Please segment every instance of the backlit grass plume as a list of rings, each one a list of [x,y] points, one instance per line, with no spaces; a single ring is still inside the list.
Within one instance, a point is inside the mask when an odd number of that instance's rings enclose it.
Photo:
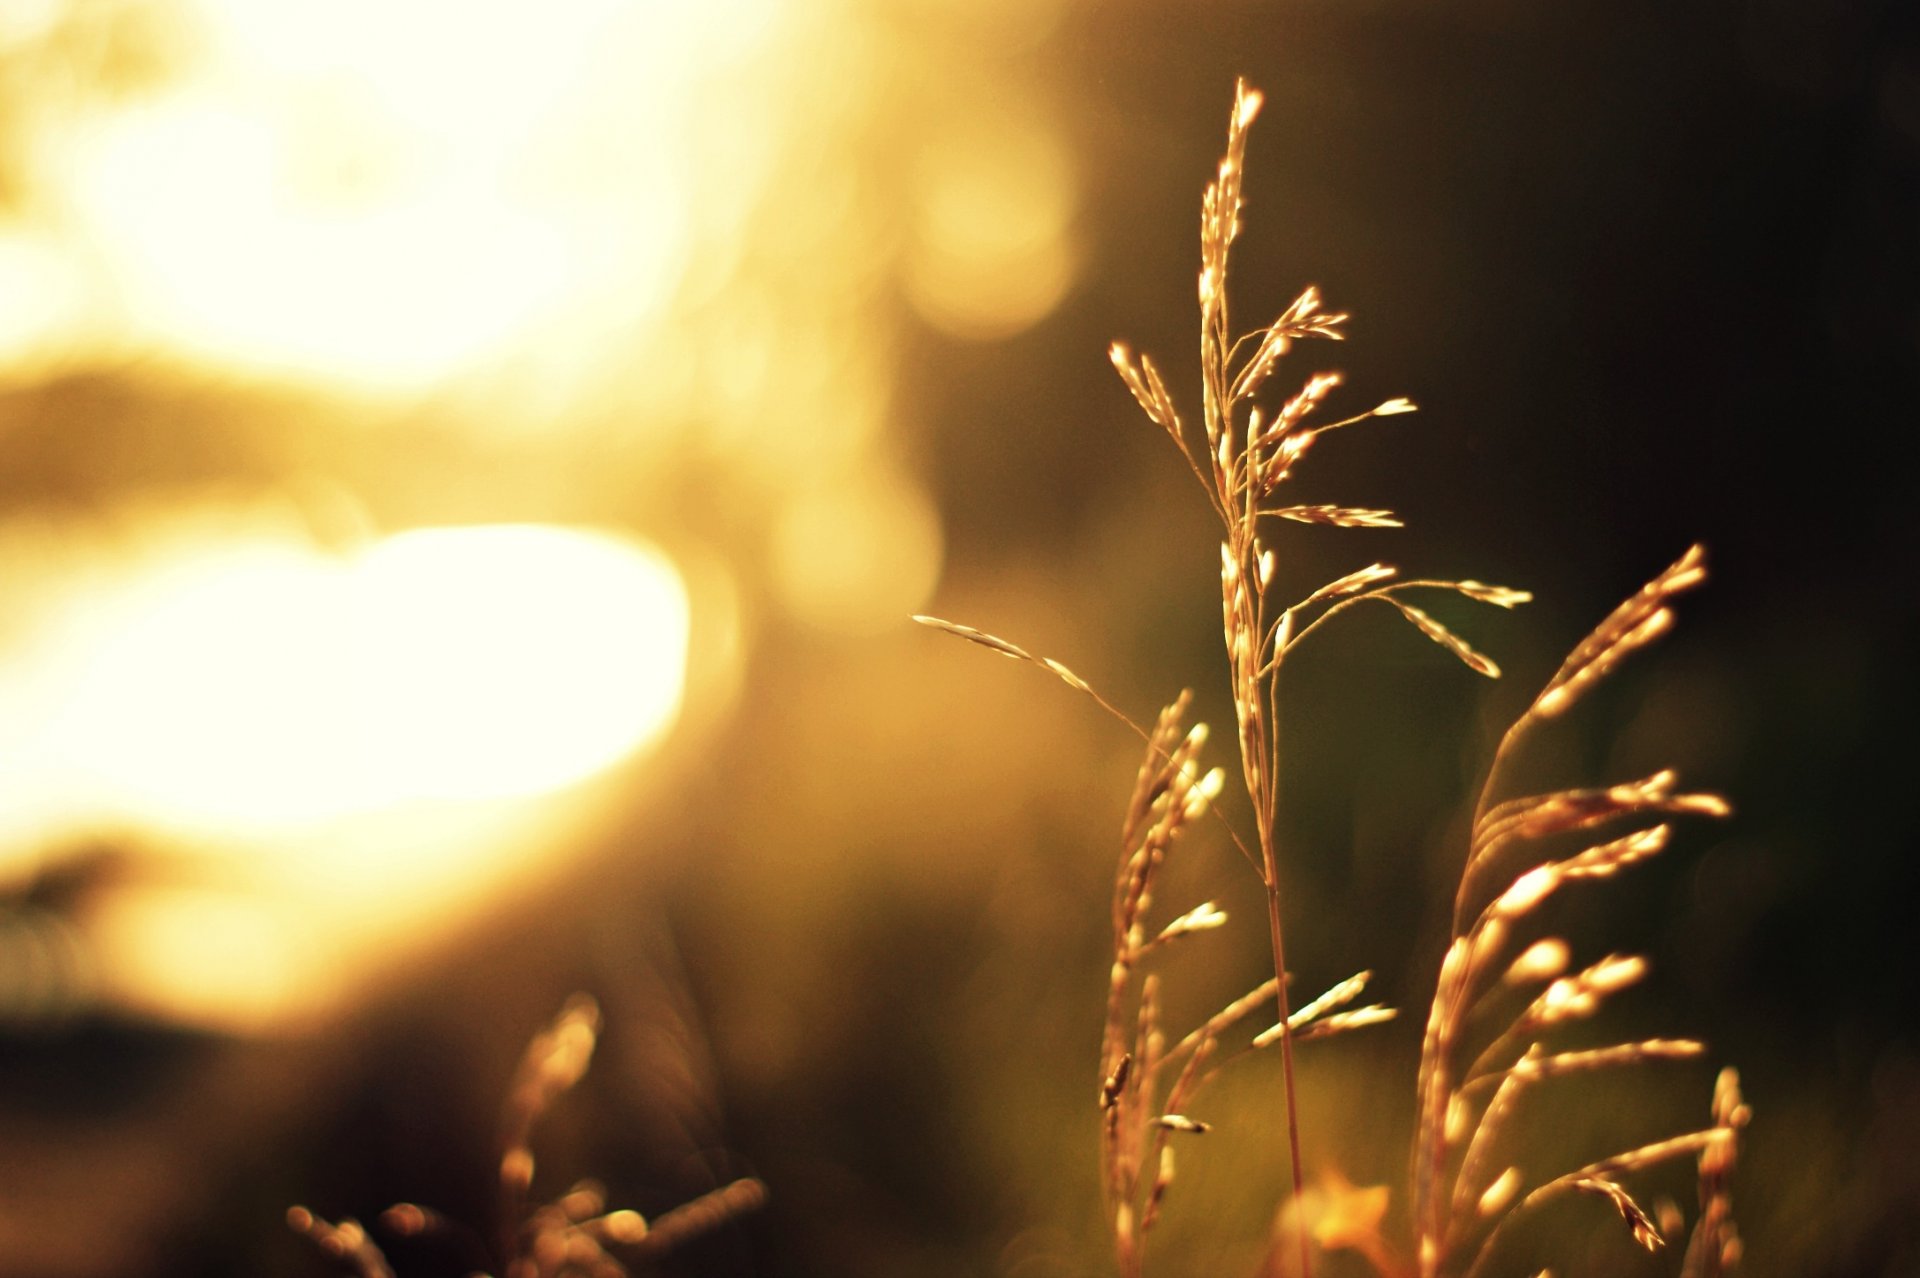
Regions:
[[[1274,975],[1172,1042],[1160,1014],[1158,954],[1227,920],[1210,901],[1166,919],[1154,909],[1155,876],[1183,834],[1209,814],[1226,774],[1200,764],[1206,725],[1187,725],[1188,693],[1166,706],[1149,730],[1138,726],[1065,665],[977,629],[925,616],[916,620],[1040,669],[1096,701],[1142,736],[1147,750],[1123,824],[1112,905],[1113,950],[1099,1077],[1101,1178],[1117,1267],[1128,1278],[1143,1271],[1145,1241],[1168,1197],[1180,1144],[1209,1130],[1188,1106],[1218,1065],[1221,1043],[1254,1024],[1248,1047],[1278,1046],[1293,1221],[1307,1221],[1293,1051],[1300,1040],[1391,1018],[1391,1008],[1355,1005],[1370,976],[1364,971],[1295,1010],[1288,991],[1283,874],[1276,836],[1282,799],[1279,721],[1282,670],[1291,652],[1338,615],[1365,604],[1389,608],[1476,673],[1497,678],[1497,665],[1414,601],[1437,590],[1506,609],[1528,601],[1528,592],[1468,579],[1406,578],[1386,563],[1371,563],[1290,601],[1276,591],[1275,520],[1364,529],[1401,526],[1391,510],[1288,501],[1285,486],[1325,434],[1415,408],[1403,397],[1342,417],[1330,406],[1343,381],[1337,372],[1315,372],[1288,395],[1266,394],[1280,360],[1308,339],[1342,340],[1346,321],[1309,286],[1265,326],[1235,333],[1227,290],[1231,249],[1241,230],[1245,147],[1262,98],[1237,84],[1225,155],[1203,198],[1199,281],[1201,398],[1198,419],[1183,417],[1156,362],[1118,343],[1109,358],[1142,411],[1171,439],[1219,520],[1223,634],[1235,717],[1238,772],[1252,811],[1253,840],[1231,835],[1260,873]],[[1661,1247],[1665,1233],[1625,1184],[1639,1169],[1686,1155],[1698,1159],[1701,1206],[1684,1272],[1717,1275],[1739,1258],[1728,1181],[1747,1111],[1730,1070],[1716,1089],[1712,1126],[1555,1175],[1536,1177],[1502,1161],[1503,1131],[1527,1118],[1535,1085],[1553,1077],[1701,1055],[1698,1042],[1654,1039],[1580,1051],[1553,1050],[1554,1030],[1590,1014],[1646,971],[1642,959],[1609,954],[1576,969],[1567,943],[1548,936],[1521,941],[1527,914],[1562,886],[1610,876],[1660,851],[1670,815],[1724,815],[1720,798],[1680,791],[1671,771],[1601,789],[1499,799],[1505,768],[1534,729],[1563,713],[1622,660],[1671,627],[1671,599],[1704,579],[1704,554],[1696,547],[1610,615],[1574,652],[1504,737],[1475,816],[1418,1076],[1409,1247],[1382,1238],[1386,1190],[1353,1191],[1289,1242],[1298,1273],[1311,1275],[1314,1246],[1355,1249],[1385,1278],[1477,1275],[1510,1221],[1552,1198],[1580,1194],[1604,1201],[1641,1246]],[[1533,994],[1490,1035],[1474,1012],[1514,989]],[[1550,838],[1586,832],[1599,841],[1568,855]]]
[[[1558,1029],[1594,1016],[1609,997],[1639,981],[1648,969],[1639,957],[1608,954],[1575,971],[1569,946],[1555,937],[1517,941],[1531,912],[1564,888],[1614,875],[1661,852],[1668,840],[1672,815],[1726,816],[1729,806],[1716,795],[1680,792],[1671,770],[1606,787],[1495,800],[1496,786],[1520,743],[1537,727],[1558,715],[1621,660],[1671,627],[1671,599],[1705,580],[1703,551],[1697,545],[1607,617],[1570,655],[1500,742],[1474,814],[1469,846],[1454,907],[1452,932],[1423,1041],[1413,1173],[1413,1207],[1420,1275],[1475,1274],[1509,1220],[1557,1196],[1581,1192],[1610,1202],[1638,1243],[1653,1251],[1666,1245],[1663,1233],[1622,1182],[1631,1173],[1673,1159],[1695,1155],[1701,1166],[1703,1211],[1685,1264],[1687,1274],[1719,1273],[1739,1257],[1724,1180],[1747,1112],[1731,1069],[1717,1085],[1712,1127],[1636,1148],[1544,1180],[1533,1180],[1501,1158],[1503,1131],[1532,1105],[1535,1085],[1558,1076],[1701,1056],[1706,1048],[1691,1040],[1652,1039],[1578,1051],[1557,1051],[1550,1045]],[[1477,1012],[1512,1005],[1515,992],[1528,996],[1489,1033]]]

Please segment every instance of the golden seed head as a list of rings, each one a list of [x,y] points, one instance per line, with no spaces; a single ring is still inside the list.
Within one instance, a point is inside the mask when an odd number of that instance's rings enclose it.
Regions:
[[[1479,973],[1502,952],[1509,937],[1510,929],[1504,917],[1495,913],[1471,936],[1473,941],[1469,966],[1469,973]]]
[[[1499,916],[1514,917],[1525,913],[1536,905],[1558,886],[1560,875],[1556,866],[1542,864],[1522,874],[1502,895],[1494,905],[1493,912]]]
[[[1602,993],[1611,993],[1635,983],[1644,977],[1648,969],[1646,961],[1638,956],[1610,956],[1596,964],[1583,975],[1586,982],[1595,990]]]
[[[1512,1202],[1521,1182],[1520,1168],[1510,1166],[1483,1192],[1478,1201],[1478,1212],[1483,1219],[1491,1217],[1502,1211]]]
[[[1733,812],[1731,806],[1723,797],[1713,794],[1701,793],[1680,796],[1674,800],[1673,806],[1676,811],[1681,811],[1718,818],[1725,818]]]
[[[1549,980],[1562,974],[1570,961],[1570,949],[1564,941],[1557,938],[1546,938],[1536,942],[1520,955],[1509,968],[1503,979],[1510,986]]]
[[[1164,942],[1197,932],[1215,929],[1225,924],[1228,920],[1227,914],[1217,908],[1214,902],[1208,901],[1169,923],[1162,931],[1157,940]]]
[[[1554,981],[1542,996],[1540,1002],[1547,1011],[1551,1012],[1571,1004],[1581,994],[1581,986],[1576,978],[1562,978]]]
[[[1460,592],[1477,601],[1508,609],[1530,601],[1534,596],[1528,591],[1487,584],[1472,579],[1457,581],[1454,585]]]

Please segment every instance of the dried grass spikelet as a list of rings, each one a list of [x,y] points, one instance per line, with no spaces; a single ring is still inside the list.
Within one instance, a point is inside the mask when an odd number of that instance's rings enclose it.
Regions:
[[[1512,1201],[1522,1181],[1520,1168],[1510,1166],[1479,1195],[1476,1204],[1476,1213],[1483,1218],[1495,1216],[1502,1212]]]
[[[1149,357],[1142,355],[1137,357],[1124,343],[1114,343],[1109,350],[1110,360],[1141,407],[1151,420],[1165,428],[1178,441],[1182,434],[1181,423],[1171,397],[1159,372]]]
[[[1564,972],[1570,960],[1570,951],[1566,943],[1558,938],[1543,938],[1529,946],[1508,968],[1502,978],[1503,983],[1511,988],[1553,979]]]
[[[1300,1029],[1296,1036],[1299,1041],[1310,1041],[1349,1031],[1380,1025],[1397,1018],[1397,1009],[1381,1004],[1372,1004],[1364,1007],[1323,1016]]]
[[[1656,1060],[1673,1061],[1697,1058],[1706,1052],[1705,1045],[1695,1040],[1673,1039],[1648,1039],[1606,1047],[1523,1057],[1506,1072],[1526,1082],[1623,1065],[1629,1065]]]
[[[339,1262],[349,1265],[363,1278],[394,1278],[393,1271],[380,1248],[372,1242],[363,1226],[350,1217],[335,1223],[329,1222],[302,1206],[294,1206],[288,1210],[286,1218],[290,1228],[311,1240],[322,1253]]]
[[[1278,517],[1299,522],[1344,527],[1373,528],[1397,528],[1405,525],[1390,511],[1321,505],[1284,507],[1268,512]]]
[[[1500,673],[1497,665],[1427,613],[1392,596],[1386,596],[1389,601],[1423,634],[1452,653],[1473,670],[1488,677],[1498,677]]]
[[[1704,548],[1696,544],[1634,595],[1622,603],[1569,656],[1538,697],[1530,712],[1547,718],[1563,712],[1585,691],[1600,681],[1622,659],[1670,630],[1674,618],[1669,603],[1674,597],[1703,583],[1706,577]]]
[[[1499,1216],[1497,1224],[1480,1249],[1476,1260],[1464,1272],[1474,1276],[1491,1252],[1493,1242],[1513,1219],[1545,1202],[1574,1192],[1605,1198],[1619,1213],[1633,1240],[1650,1251],[1664,1247],[1665,1239],[1652,1217],[1621,1184],[1618,1178],[1703,1150],[1713,1143],[1719,1135],[1718,1128],[1690,1133],[1643,1145],[1591,1164],[1540,1185]]]
[[[1634,1240],[1649,1251],[1659,1250],[1666,1243],[1652,1218],[1626,1190],[1615,1182],[1604,1177],[1578,1178],[1570,1183],[1573,1190],[1603,1197],[1613,1205],[1627,1225]]]
[[[532,1181],[535,1165],[530,1143],[532,1129],[559,1096],[576,1084],[589,1067],[599,1034],[600,1016],[597,1004],[589,995],[576,994],[567,1002],[553,1022],[530,1041],[516,1069],[502,1113],[502,1155],[499,1172],[501,1184],[510,1197],[523,1194]]]
[[[1531,592],[1473,581],[1433,580],[1393,580],[1397,570],[1378,563],[1328,583],[1283,612],[1270,637],[1270,672],[1276,672],[1285,654],[1331,618],[1359,603],[1376,602],[1392,607],[1427,638],[1442,647],[1475,672],[1491,678],[1500,677],[1498,665],[1431,614],[1400,597],[1403,592],[1420,589],[1437,589],[1458,593],[1474,601],[1508,609],[1531,600]],[[1361,511],[1358,515],[1379,518],[1366,526],[1398,526],[1384,522],[1393,518],[1388,511]],[[1318,605],[1326,605],[1316,616],[1311,611]],[[1313,617],[1301,625],[1301,617]]]
[[[1651,1249],[1662,1245],[1663,1232],[1622,1183],[1620,1178],[1657,1163],[1726,1143],[1719,1127],[1645,1145],[1546,1181],[1521,1196],[1517,1184],[1503,1189],[1494,1154],[1527,1093],[1543,1081],[1601,1070],[1698,1058],[1705,1047],[1691,1040],[1657,1038],[1576,1051],[1550,1051],[1544,1039],[1565,1024],[1593,1016],[1611,996],[1643,978],[1647,964],[1637,956],[1610,954],[1569,974],[1570,950],[1557,938],[1540,938],[1512,955],[1516,927],[1566,885],[1610,877],[1663,851],[1675,815],[1725,816],[1730,809],[1719,796],[1680,792],[1670,770],[1618,785],[1491,801],[1502,770],[1528,729],[1554,715],[1631,653],[1672,625],[1668,599],[1704,579],[1703,556],[1697,546],[1612,613],[1579,646],[1502,740],[1473,819],[1470,845],[1455,903],[1452,941],[1440,974],[1422,1048],[1413,1175],[1414,1219],[1422,1277],[1478,1271],[1509,1220],[1558,1195],[1601,1196],[1615,1208],[1635,1241]],[[1469,1045],[1468,1021],[1504,990],[1539,989],[1476,1050]],[[1570,853],[1547,841],[1588,831],[1609,835]],[[1703,1188],[1703,1203],[1717,1191]]]
[[[1311,605],[1322,601],[1350,595],[1397,575],[1397,569],[1384,564],[1376,563],[1347,574],[1315,590],[1302,600],[1302,605]]]
[[[1187,1108],[1220,1067],[1219,1051],[1226,1035],[1277,1001],[1279,979],[1267,979],[1168,1046],[1160,1018],[1158,974],[1141,972],[1141,964],[1168,941],[1222,926],[1227,917],[1210,902],[1190,910],[1155,931],[1146,924],[1158,875],[1181,832],[1209,807],[1223,776],[1218,768],[1202,772],[1198,755],[1208,736],[1201,725],[1184,726],[1190,695],[1183,692],[1155,721],[1122,825],[1122,852],[1116,875],[1113,905],[1114,960],[1111,968],[1100,1077],[1102,1183],[1117,1257],[1123,1275],[1140,1272],[1147,1236],[1161,1216],[1177,1167],[1172,1139],[1203,1135],[1211,1126]],[[1329,1033],[1377,1022],[1393,1014],[1382,1006],[1342,1011],[1366,986],[1366,973],[1335,986],[1291,1016],[1292,1027]],[[1272,1030],[1252,1038],[1251,1048],[1277,1040]]]
[[[647,1227],[634,1212],[617,1213],[602,1219],[609,1223],[604,1228],[609,1240],[626,1244],[626,1253],[636,1258],[651,1258],[665,1253],[763,1207],[768,1199],[767,1187],[757,1179],[748,1176],[721,1186],[664,1213]],[[627,1224],[617,1230],[613,1224],[614,1217],[627,1217]]]
[[[628,1261],[650,1259],[765,1203],[765,1185],[744,1177],[700,1196],[650,1222],[635,1210],[608,1210],[604,1187],[593,1181],[581,1181],[552,1201],[528,1210],[524,1203],[536,1169],[530,1141],[535,1125],[561,1095],[577,1083],[589,1067],[601,1024],[597,1004],[583,993],[570,999],[551,1023],[532,1038],[520,1060],[501,1113],[502,1153],[499,1166],[501,1228],[497,1258],[503,1278],[628,1278]],[[289,1226],[313,1240],[329,1256],[354,1266],[363,1278],[394,1278],[383,1254],[358,1223],[350,1219],[331,1225],[302,1206],[288,1211]],[[430,1209],[400,1202],[380,1214],[380,1226],[398,1237],[452,1235],[485,1249],[471,1233]]]
[[[1289,1015],[1285,1025],[1276,1024],[1254,1036],[1251,1046],[1261,1048],[1279,1041],[1284,1031],[1290,1031],[1299,1039],[1319,1037],[1386,1022],[1397,1015],[1397,1010],[1378,1004],[1351,1010],[1341,1010],[1361,993],[1372,978],[1372,973],[1364,971],[1337,984]]]
[[[1211,1125],[1188,1114],[1185,1107],[1213,1070],[1220,1036],[1276,996],[1272,981],[1235,1001],[1169,1048],[1160,1020],[1158,974],[1140,970],[1144,961],[1169,943],[1223,926],[1228,918],[1213,902],[1203,903],[1154,930],[1148,924],[1156,881],[1173,847],[1190,824],[1209,811],[1225,777],[1218,768],[1202,771],[1198,755],[1209,737],[1204,725],[1184,723],[1191,696],[1185,692],[1163,709],[1146,737],[1146,749],[1123,820],[1112,907],[1113,946],[1100,1072],[1102,1182],[1116,1257],[1124,1275],[1140,1272],[1146,1237],[1158,1220],[1174,1178],[1176,1162],[1169,1136],[1198,1136]]]
[[[1712,1104],[1715,1123],[1710,1139],[1700,1150],[1697,1167],[1701,1215],[1690,1238],[1682,1268],[1682,1278],[1717,1278],[1738,1268],[1744,1249],[1732,1215],[1731,1178],[1738,1159],[1739,1135],[1751,1119],[1751,1111],[1742,1098],[1737,1071],[1723,1068],[1716,1081]]]
[[[1455,927],[1462,925],[1466,911],[1511,852],[1524,850],[1544,839],[1653,816],[1694,815],[1724,818],[1732,809],[1716,794],[1676,792],[1677,774],[1667,769],[1644,778],[1603,788],[1566,790],[1512,799],[1488,807],[1475,818],[1469,856],[1456,897]],[[1559,879],[1601,878],[1662,851],[1671,829],[1662,822],[1596,845],[1555,864],[1554,873]],[[1506,742],[1519,739],[1511,729]]]
[[[1160,1019],[1160,980],[1155,973],[1139,973],[1141,962],[1172,939],[1214,929],[1228,920],[1211,902],[1187,911],[1154,933],[1144,924],[1158,874],[1180,832],[1212,802],[1222,780],[1219,769],[1201,772],[1198,751],[1209,736],[1201,725],[1183,727],[1190,697],[1185,693],[1165,707],[1151,730],[1121,831],[1121,855],[1114,885],[1114,952],[1100,1070],[1102,1177],[1119,1268],[1123,1274],[1139,1274],[1148,1235],[1162,1214],[1176,1166],[1170,1138],[1204,1135],[1211,1125],[1188,1114],[1188,1105],[1217,1070],[1222,1037],[1276,1001],[1280,982],[1272,978],[1228,1004],[1168,1048]],[[1365,988],[1367,972],[1339,984],[1290,1017],[1290,1027],[1328,1032],[1370,1025],[1393,1014],[1382,1006],[1340,1012]],[[1277,1040],[1277,1027],[1253,1038],[1254,1049]]]
[[[1311,285],[1302,291],[1272,324],[1250,336],[1258,338],[1258,344],[1234,380],[1230,393],[1237,400],[1250,399],[1256,394],[1281,357],[1288,353],[1294,340],[1314,336],[1337,340],[1345,339],[1340,327],[1349,317],[1343,313],[1328,313],[1320,311],[1321,297],[1318,289]],[[1410,402],[1399,398],[1375,411],[1384,414],[1411,410]]]
[[[1208,931],[1224,925],[1228,917],[1225,912],[1218,909],[1215,902],[1208,901],[1172,921],[1161,930],[1150,944],[1155,947],[1204,931]]]
[[[911,619],[915,622],[965,640],[1011,659],[1043,669],[1069,687],[1091,698],[1110,714],[1129,726],[1138,734],[1145,735],[1127,716],[1104,698],[1089,684],[1065,665],[1051,659],[1035,656],[1014,643],[969,626],[926,615],[914,615]]]

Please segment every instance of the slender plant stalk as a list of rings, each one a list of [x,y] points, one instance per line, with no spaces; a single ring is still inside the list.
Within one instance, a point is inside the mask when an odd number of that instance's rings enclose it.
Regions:
[[[1346,315],[1324,311],[1315,287],[1302,292],[1273,323],[1235,339],[1227,301],[1228,256],[1239,233],[1247,134],[1260,110],[1261,95],[1239,81],[1227,130],[1227,151],[1200,207],[1200,382],[1202,386],[1202,439],[1190,437],[1153,362],[1116,343],[1110,355],[1132,395],[1178,447],[1221,523],[1221,609],[1244,785],[1254,812],[1275,979],[1292,1221],[1299,1237],[1301,1278],[1311,1278],[1313,1263],[1306,1224],[1300,1105],[1294,1072],[1294,1021],[1286,987],[1286,932],[1278,837],[1281,673],[1286,652],[1334,613],[1369,599],[1398,608],[1409,622],[1482,674],[1499,674],[1493,663],[1397,594],[1413,587],[1439,587],[1502,606],[1523,603],[1526,593],[1469,581],[1391,581],[1397,572],[1379,563],[1334,581],[1276,615],[1269,603],[1276,558],[1261,538],[1261,521],[1269,518],[1350,528],[1399,528],[1392,512],[1351,507],[1281,507],[1270,500],[1318,437],[1368,418],[1412,411],[1409,401],[1393,399],[1357,416],[1309,426],[1308,417],[1341,381],[1337,372],[1316,373],[1270,417],[1255,401],[1268,375],[1295,342],[1309,338],[1340,340]]]
[[[1310,338],[1341,340],[1346,314],[1323,311],[1318,290],[1309,286],[1269,325],[1235,338],[1230,321],[1227,290],[1230,250],[1240,231],[1246,140],[1262,99],[1242,81],[1237,83],[1225,155],[1203,198],[1199,283],[1203,404],[1201,439],[1186,428],[1154,363],[1118,343],[1109,351],[1113,364],[1148,417],[1165,430],[1202,486],[1221,526],[1223,633],[1229,665],[1243,780],[1255,816],[1274,970],[1290,1175],[1290,1215],[1297,1233],[1299,1274],[1311,1278],[1312,1259],[1304,1212],[1304,1164],[1294,1059],[1295,1019],[1289,1002],[1282,885],[1277,844],[1280,785],[1279,687],[1282,664],[1293,647],[1332,615],[1366,600],[1386,604],[1479,673],[1497,676],[1497,667],[1434,619],[1399,596],[1411,588],[1438,588],[1506,608],[1527,600],[1527,593],[1470,581],[1394,581],[1398,571],[1377,563],[1329,583],[1276,613],[1269,602],[1277,561],[1261,536],[1262,520],[1275,519],[1352,528],[1398,527],[1400,522],[1389,511],[1328,505],[1277,505],[1272,498],[1321,435],[1368,419],[1413,411],[1413,403],[1398,397],[1352,417],[1308,424],[1313,412],[1343,381],[1339,373],[1319,372],[1269,415],[1256,400],[1269,375],[1295,342]]]
[[[1271,326],[1234,338],[1226,286],[1231,248],[1239,233],[1246,140],[1262,99],[1241,80],[1237,85],[1225,156],[1202,201],[1200,283],[1204,466],[1152,361],[1116,344],[1110,357],[1143,410],[1167,431],[1202,485],[1221,524],[1223,634],[1230,671],[1243,779],[1255,817],[1276,986],[1282,1083],[1290,1173],[1290,1212],[1298,1237],[1299,1274],[1311,1278],[1312,1260],[1304,1213],[1304,1169],[1277,837],[1280,796],[1279,685],[1282,665],[1294,642],[1331,614],[1369,597],[1393,605],[1420,629],[1484,674],[1498,669],[1426,614],[1397,598],[1395,592],[1419,585],[1451,589],[1507,607],[1526,599],[1525,593],[1468,582],[1405,582],[1381,585],[1396,573],[1380,564],[1340,579],[1274,616],[1269,604],[1276,560],[1261,536],[1261,521],[1270,518],[1348,527],[1397,527],[1400,522],[1387,511],[1331,506],[1277,506],[1270,499],[1321,434],[1368,418],[1411,411],[1412,403],[1395,398],[1355,417],[1309,427],[1308,416],[1342,382],[1339,373],[1316,373],[1269,418],[1255,400],[1271,371],[1296,340],[1313,337],[1340,340],[1346,315],[1321,311],[1318,290],[1306,289]],[[1295,636],[1295,621],[1317,604],[1325,608]]]

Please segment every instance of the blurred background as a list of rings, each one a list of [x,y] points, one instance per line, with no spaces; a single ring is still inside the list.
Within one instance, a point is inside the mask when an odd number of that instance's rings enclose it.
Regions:
[[[1612,1008],[1602,1036],[1698,1034],[1741,1070],[1757,1116],[1737,1193],[1752,1275],[1910,1274],[1920,1266],[1920,1045],[1911,918],[1915,482],[1895,456],[1920,404],[1920,19],[1896,0],[1747,0],[1682,4],[992,0],[573,0],[559,4],[265,0],[0,0],[0,1273],[50,1276],[328,1273],[282,1220],[290,1202],[365,1219],[399,1198],[432,1204],[489,1234],[496,1116],[520,1048],[576,988],[593,992],[608,1017],[596,1068],[545,1124],[538,1191],[590,1174],[649,1214],[749,1172],[772,1186],[768,1209],[673,1258],[683,1274],[1080,1276],[1104,1273],[1093,1105],[1115,834],[1138,756],[1128,735],[1062,687],[905,622],[936,611],[1062,659],[1139,719],[1190,684],[1202,717],[1223,725],[1215,548],[1204,500],[1106,364],[1111,339],[1153,352],[1192,407],[1197,200],[1219,154],[1235,74],[1265,90],[1234,289],[1243,322],[1262,323],[1311,281],[1353,319],[1347,344],[1298,349],[1279,378],[1343,369],[1354,411],[1405,394],[1424,409],[1343,435],[1300,473],[1299,499],[1394,508],[1406,531],[1290,533],[1280,575],[1300,592],[1372,560],[1534,589],[1518,615],[1440,609],[1509,672],[1490,686],[1387,617],[1362,615],[1299,657],[1286,700],[1290,953],[1305,989],[1373,967],[1382,999],[1423,1010],[1437,968],[1470,796],[1497,732],[1594,621],[1697,538],[1716,569],[1674,636],[1540,744],[1543,784],[1613,781],[1671,764],[1739,810],[1550,920],[1583,954],[1642,949],[1655,976]],[[1255,1273],[1283,1180],[1270,1061],[1251,1060],[1212,1094],[1156,1242],[1165,1272]],[[1420,1015],[1302,1057],[1308,1170],[1401,1191]],[[1260,978],[1259,885],[1228,844],[1185,843],[1167,907],[1216,898],[1238,921],[1189,949],[1169,979],[1170,1015],[1197,1019]],[[1706,1064],[1577,1092],[1539,1131],[1558,1159],[1587,1158],[1706,1119]],[[1560,1221],[1565,1272],[1641,1272],[1598,1207]],[[424,1242],[391,1250],[402,1274],[466,1274],[485,1257]]]

